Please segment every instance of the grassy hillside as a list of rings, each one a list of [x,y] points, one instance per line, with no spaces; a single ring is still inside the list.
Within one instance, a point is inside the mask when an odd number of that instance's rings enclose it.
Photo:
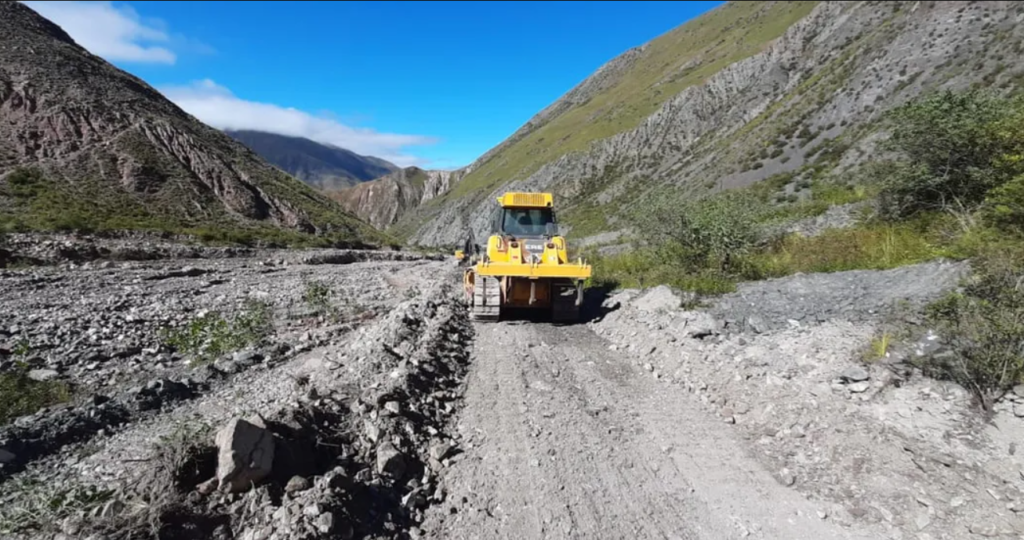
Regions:
[[[687,87],[700,83],[723,67],[760,51],[766,43],[778,37],[796,21],[808,14],[818,2],[741,2],[726,4],[650,42],[639,57],[614,85],[582,104],[570,109],[541,126],[524,138],[496,154],[471,173],[454,188],[452,195],[457,197],[488,190],[511,180],[525,178],[545,164],[569,152],[585,149],[591,142],[634,128],[666,101]]]
[[[5,232],[54,232],[107,233],[122,231],[134,231],[191,236],[204,243],[302,247],[351,246],[397,244],[390,236],[343,212],[324,205],[320,195],[307,186],[283,174],[278,182],[265,181],[263,188],[273,197],[287,200],[321,227],[320,233],[316,234],[238,218],[220,210],[220,205],[212,198],[193,212],[182,212],[179,203],[194,199],[183,193],[175,193],[176,186],[159,194],[164,203],[117,189],[103,180],[70,182],[55,179],[39,168],[21,166],[0,178],[0,236]]]

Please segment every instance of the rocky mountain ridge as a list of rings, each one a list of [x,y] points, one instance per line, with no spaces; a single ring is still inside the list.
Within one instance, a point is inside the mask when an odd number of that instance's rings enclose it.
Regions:
[[[258,226],[308,233],[335,234],[351,239],[377,239],[377,233],[318,192],[273,167],[238,142],[187,114],[144,82],[85,50],[58,26],[17,1],[0,3],[0,137],[0,210],[13,217],[13,225],[45,228],[78,225],[84,222],[130,228],[214,226],[222,230]],[[16,171],[29,169],[35,173],[12,175]]]
[[[331,145],[319,143],[303,137],[294,137],[254,130],[224,130],[227,134],[255,152],[267,161],[289,174],[315,188],[322,190],[334,190],[348,187],[389,174],[399,169],[396,165],[380,158],[361,155],[346,149]]]
[[[648,198],[745,186],[779,173],[803,174],[810,166],[833,172],[855,167],[870,155],[879,134],[874,126],[883,112],[927,91],[983,85],[1003,89],[1015,86],[1024,66],[1015,52],[1024,49],[1024,32],[1018,22],[1024,14],[1024,5],[996,2],[948,2],[798,3],[795,9],[774,1],[725,5],[609,63],[476,162],[452,191],[406,213],[394,227],[415,245],[452,245],[460,243],[471,228],[477,237],[485,234],[493,196],[514,189],[554,191],[570,234],[578,238],[628,228],[629,215]],[[596,103],[622,99],[632,80],[646,72],[656,54],[689,59],[666,69],[654,86],[668,89],[681,80],[693,79],[632,127],[596,140],[577,150],[533,158],[544,153],[550,134],[570,119],[581,129],[611,130],[604,125],[633,111],[632,105],[606,106],[581,121],[577,117]],[[716,20],[724,33],[744,28],[750,36],[783,17],[768,18],[773,10],[798,9],[807,12],[750,54],[729,63],[714,47],[725,45],[701,43],[701,55],[677,50],[684,34],[703,32]],[[731,13],[738,13],[730,23],[721,20]],[[558,139],[571,141],[573,131]],[[707,77],[694,76],[706,68]]]
[[[438,197],[447,193],[466,173],[466,168],[451,171],[439,170],[426,170],[415,167],[408,167],[386,175],[380,178],[337,191],[327,192],[329,196],[340,203],[345,209],[380,229],[386,229],[395,223],[409,211]]]

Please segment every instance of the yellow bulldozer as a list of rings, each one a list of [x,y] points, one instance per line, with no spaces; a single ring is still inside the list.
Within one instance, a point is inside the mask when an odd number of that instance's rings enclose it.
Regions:
[[[570,262],[565,238],[558,233],[552,193],[509,192],[497,198],[498,205],[492,217],[491,232],[485,250],[475,243],[471,233],[463,250],[455,254],[462,264],[469,265],[464,274],[464,285],[471,308],[471,320],[493,322],[499,320],[505,308],[519,308],[549,311],[553,322],[575,322],[579,317],[582,302],[584,281],[591,276],[591,267],[581,259]]]

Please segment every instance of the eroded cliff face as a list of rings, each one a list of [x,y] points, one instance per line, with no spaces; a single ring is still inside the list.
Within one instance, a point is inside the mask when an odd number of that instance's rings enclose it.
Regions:
[[[309,232],[350,228],[354,234],[367,227],[343,212],[337,204],[271,166],[236,141],[185,113],[147,84],[90,53],[75,43],[63,30],[19,2],[1,2],[0,13],[0,177],[20,167],[33,167],[72,190],[92,196],[125,196],[156,213],[183,220],[219,219],[241,224],[257,222]]]
[[[345,209],[379,229],[387,229],[408,212],[449,191],[465,174],[466,168],[453,171],[425,170],[415,167],[409,167],[373,180],[352,187],[328,193],[330,197],[340,203]]]
[[[413,231],[410,243],[425,245],[458,245],[471,228],[478,237],[485,234],[494,197],[507,190],[544,190],[554,192],[569,229],[582,213],[600,216],[604,223],[579,235],[625,229],[624,211],[668,190],[692,192],[748,185],[776,173],[794,171],[808,163],[854,167],[868,155],[861,143],[874,137],[871,125],[882,112],[928,90],[964,87],[976,82],[1006,87],[1024,67],[1022,56],[1013,52],[1024,47],[1024,5],[1004,2],[884,2],[862,3],[829,2],[820,4],[756,54],[723,67],[701,83],[684,88],[633,129],[593,142],[587,150],[565,154],[525,177],[509,179],[497,187],[446,198],[443,204],[427,204],[405,215],[403,226]],[[824,162],[822,147],[839,147],[838,156]],[[473,164],[478,167],[496,154],[494,150]],[[560,103],[551,107],[568,109],[572,103]]]

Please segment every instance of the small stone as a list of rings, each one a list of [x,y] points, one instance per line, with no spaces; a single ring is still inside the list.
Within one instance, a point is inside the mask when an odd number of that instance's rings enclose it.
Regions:
[[[868,380],[870,377],[869,373],[863,368],[859,366],[850,366],[841,373],[840,378],[845,382],[850,382],[855,383]]]
[[[29,379],[40,382],[43,382],[51,380],[59,376],[57,371],[49,369],[33,369],[28,371],[27,375]]]
[[[219,485],[219,480],[215,477],[203,482],[196,486],[196,491],[203,495],[207,495],[214,492]]]
[[[243,366],[250,366],[262,360],[262,356],[253,351],[240,351],[233,354],[233,361],[237,364]]]
[[[369,468],[365,468],[360,470],[355,474],[354,479],[358,482],[364,484],[369,483],[372,479],[373,473]]]
[[[427,501],[422,488],[417,488],[402,497],[402,504],[407,508],[415,509],[420,508],[426,505]]]
[[[645,370],[649,372],[653,372],[654,369],[651,363],[645,363],[643,367],[644,367]]]
[[[779,479],[786,487],[790,487],[794,485],[796,481],[795,475],[787,469],[783,469],[779,474]]]
[[[922,530],[928,526],[931,522],[930,516],[926,513],[920,513],[915,520],[915,524],[918,530]]]
[[[218,370],[226,374],[233,374],[239,372],[238,364],[231,360],[222,360],[215,361],[214,367]]]
[[[404,473],[406,468],[404,459],[401,453],[389,442],[386,442],[377,448],[376,457],[376,466],[378,474],[384,475],[388,475],[394,478],[400,478]]]
[[[852,393],[864,393],[870,388],[870,384],[866,382],[859,382],[848,385],[848,390]]]
[[[447,442],[436,442],[430,446],[428,453],[431,458],[436,460],[441,461],[450,454],[451,450],[454,448],[452,444]]]
[[[1001,536],[1004,533],[996,525],[988,523],[976,523],[970,525],[968,528],[971,533],[983,537],[989,538]],[[1008,530],[1006,534],[1012,534]]]
[[[334,515],[330,512],[324,512],[316,519],[316,526],[318,531],[323,534],[328,534],[334,529]]]
[[[1022,385],[1017,385],[1013,387],[1013,393],[1020,397],[1024,398],[1024,384],[1020,384]]]
[[[311,486],[309,480],[304,477],[296,475],[289,479],[285,487],[285,491],[288,493],[295,493],[309,489]]]
[[[965,504],[965,500],[961,497],[955,497],[951,499],[949,503],[952,508],[957,508]]]
[[[393,415],[400,415],[400,404],[395,401],[389,401],[384,404],[384,409]]]
[[[315,503],[308,506],[303,509],[303,514],[309,517],[316,517],[321,515],[321,509],[319,504]]]
[[[1024,418],[1024,404],[1020,403],[1015,403],[1013,406],[1013,412],[1016,417],[1020,418]]]
[[[368,419],[364,419],[364,430],[367,437],[371,442],[375,443],[379,440],[380,434],[380,429],[372,421]]]

